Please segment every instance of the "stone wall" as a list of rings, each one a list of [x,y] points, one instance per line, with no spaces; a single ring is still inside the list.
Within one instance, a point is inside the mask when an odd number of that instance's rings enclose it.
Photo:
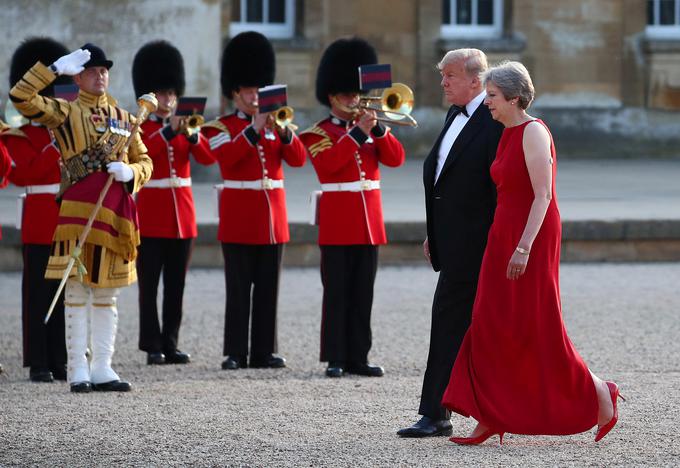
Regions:
[[[424,156],[440,127],[445,109],[439,84],[440,78],[434,66],[448,49],[474,46],[486,51],[492,64],[508,58],[525,62],[535,80],[537,98],[532,111],[550,118],[555,135],[575,142],[574,135],[580,136],[580,145],[567,145],[569,155],[597,155],[602,143],[616,141],[618,149],[601,151],[601,157],[611,153],[650,156],[678,155],[678,136],[668,131],[677,115],[672,111],[680,109],[680,40],[651,40],[645,37],[646,2],[638,0],[563,0],[557,1],[503,0],[503,31],[499,38],[480,40],[440,38],[442,0],[295,0],[296,12],[295,36],[288,40],[273,40],[277,54],[277,82],[289,84],[289,100],[296,110],[296,122],[303,128],[323,116],[327,110],[317,105],[314,95],[316,68],[324,48],[339,36],[360,35],[376,45],[381,62],[392,63],[394,80],[411,85],[417,98],[415,114],[422,126],[417,130],[397,129],[413,156]],[[0,19],[7,40],[0,54],[0,63],[8,64],[14,48],[28,35],[49,35],[73,49],[89,41],[99,44],[116,63],[111,72],[111,92],[127,108],[135,108],[130,75],[131,61],[138,48],[149,40],[163,38],[173,42],[184,54],[187,74],[187,95],[208,95],[208,118],[229,109],[219,90],[220,58],[225,41],[230,37],[232,0],[121,0],[114,2],[102,0],[1,0]],[[6,74],[0,80],[0,99],[8,94]]]
[[[120,0],[113,2],[102,0],[25,0],[17,1],[1,0],[0,17],[5,41],[0,51],[0,63],[8,70],[12,54],[23,39],[32,36],[50,36],[62,42],[70,49],[78,48],[87,42],[95,43],[104,49],[107,55],[114,63],[110,73],[110,93],[129,109],[136,110],[131,77],[131,64],[136,51],[146,42],[157,39],[166,39],[179,48],[184,57],[188,95],[206,95],[213,112],[218,112],[219,94],[219,58],[221,51],[221,8],[218,0],[146,0],[142,1]],[[8,71],[0,78],[0,94],[4,105],[8,90]]]

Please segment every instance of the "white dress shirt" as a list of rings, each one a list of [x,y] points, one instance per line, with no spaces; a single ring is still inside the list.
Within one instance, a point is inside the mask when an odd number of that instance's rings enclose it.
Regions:
[[[435,183],[436,183],[450,151],[455,141],[469,120],[461,111],[456,116],[441,141],[439,148],[435,177]],[[484,90],[469,102],[465,107],[469,116],[472,116],[473,114],[482,103],[486,95],[486,91]]]

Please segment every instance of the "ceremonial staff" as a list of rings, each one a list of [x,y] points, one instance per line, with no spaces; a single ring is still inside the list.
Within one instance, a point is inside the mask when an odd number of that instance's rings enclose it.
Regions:
[[[114,175],[110,174],[100,194],[96,204],[85,226],[78,239],[76,247],[72,253],[59,286],[49,308],[44,320],[44,324],[48,322],[60,295],[69,277],[71,271],[76,261],[80,262],[81,247],[85,242],[90,231],[95,218],[114,180]],[[141,124],[151,113],[155,111],[158,105],[158,101],[153,93],[140,96],[137,101],[139,108],[136,118],[136,122],[127,141],[118,158],[117,161],[121,162],[135,136],[138,131]]]

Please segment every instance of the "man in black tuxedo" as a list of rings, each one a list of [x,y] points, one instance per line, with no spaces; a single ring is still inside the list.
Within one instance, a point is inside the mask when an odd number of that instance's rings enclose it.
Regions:
[[[451,371],[464,336],[470,324],[479,271],[496,204],[496,191],[489,172],[503,128],[501,124],[493,120],[487,107],[482,104],[485,94],[480,77],[488,68],[486,55],[478,49],[457,49],[447,53],[438,65],[442,78],[441,84],[450,107],[444,127],[424,163],[424,177],[427,223],[427,237],[423,245],[425,254],[435,271],[440,272],[433,302],[430,345],[419,410],[422,418],[412,426],[400,430],[396,433],[403,437],[425,437],[451,434],[450,412],[440,405],[441,399],[448,383]]]

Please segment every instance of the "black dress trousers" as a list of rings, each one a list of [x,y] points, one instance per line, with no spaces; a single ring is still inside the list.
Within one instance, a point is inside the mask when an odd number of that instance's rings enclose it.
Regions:
[[[324,290],[321,329],[321,339],[320,362],[367,363],[368,354],[372,344],[371,319],[374,285],[377,270],[378,254],[378,247],[371,245],[321,245],[321,278]]]
[[[44,319],[53,298],[59,286],[59,281],[45,279],[44,276],[51,249],[51,245],[29,244],[24,244],[22,249],[24,264],[22,282],[22,313],[24,356],[23,363],[24,367],[30,367],[35,370],[59,370],[63,373],[66,362],[66,354],[64,316],[64,296],[62,291],[48,324],[44,324]]]
[[[470,325],[473,305],[476,293],[477,282],[453,281],[443,269],[440,274],[433,300],[430,344],[426,371],[424,378],[419,410],[419,414],[438,420],[450,418],[450,412],[441,405],[442,396],[449,382],[451,371],[464,337]]]
[[[250,326],[250,355],[256,357],[264,357],[277,351],[277,309],[279,282],[283,249],[283,244],[257,245],[222,243],[226,289],[226,301],[223,354],[227,356],[247,357],[248,353],[248,332]]]
[[[175,351],[177,347],[179,332],[183,314],[183,296],[186,274],[192,250],[194,239],[177,239],[142,237],[137,260],[137,265],[139,296],[140,326],[139,349],[149,353],[163,352],[168,353]],[[157,302],[158,289],[161,273],[163,278],[162,327],[159,321]]]

